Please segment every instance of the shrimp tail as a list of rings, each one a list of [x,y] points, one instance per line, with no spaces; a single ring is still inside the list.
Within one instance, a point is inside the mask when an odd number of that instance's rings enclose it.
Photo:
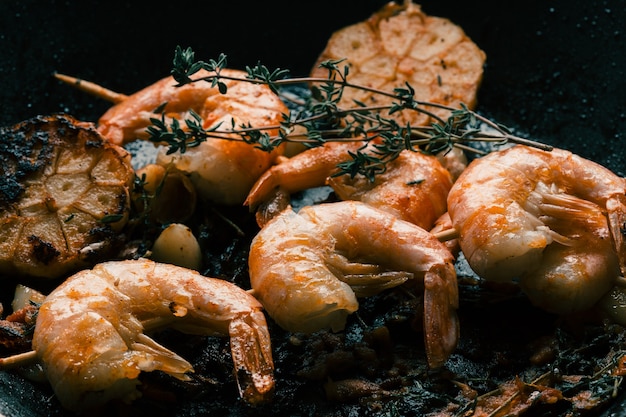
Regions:
[[[235,377],[237,381],[240,396],[252,405],[256,405],[268,402],[273,397],[275,382],[272,372],[274,368],[271,349],[270,335],[267,329],[265,317],[260,310],[250,314],[231,321],[229,329],[232,356],[235,368]]]
[[[244,206],[249,206],[250,211],[254,211],[258,206],[272,195],[275,189],[279,187],[280,183],[279,176],[270,168],[262,174],[253,186],[243,203]]]
[[[337,164],[350,159],[350,152],[354,152],[365,145],[359,141],[353,142],[328,142],[324,146],[313,148],[289,158],[281,158],[280,162],[269,169],[258,179],[251,189],[244,203],[245,206],[249,206],[251,210],[255,209],[272,195],[274,190],[279,187],[289,194],[311,188],[326,185],[327,179],[337,171]]]
[[[445,263],[433,266],[424,276],[424,336],[428,363],[430,368],[437,368],[443,365],[456,347],[460,332],[460,327],[456,311],[458,307],[458,290],[455,270],[453,265]]]
[[[623,195],[617,195],[608,199],[606,205],[608,213],[608,218],[609,226],[617,255],[619,260],[621,274],[626,277],[626,195],[622,194]]]

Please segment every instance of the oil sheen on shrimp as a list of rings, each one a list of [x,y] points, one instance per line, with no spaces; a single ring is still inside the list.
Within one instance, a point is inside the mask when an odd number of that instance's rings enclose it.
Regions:
[[[452,185],[452,176],[436,157],[416,151],[405,150],[394,160],[388,163],[385,172],[378,174],[371,180],[362,175],[352,176],[348,174],[333,176],[337,171],[337,164],[349,160],[350,156],[347,152],[353,152],[364,145],[358,142],[338,143],[329,142],[320,147],[307,150],[272,167],[262,175],[253,187],[245,202],[253,208],[269,198],[273,189],[280,188],[291,194],[315,186],[330,185],[340,199],[360,201],[389,212],[426,229],[430,229],[438,218],[447,211],[447,195]]]
[[[433,227],[437,219],[447,211],[447,197],[452,185],[452,174],[442,165],[437,157],[416,151],[405,150],[395,159],[388,163],[385,171],[376,175],[372,181],[362,175],[352,177],[347,174],[329,177],[328,182],[340,199],[345,200],[356,200],[389,212],[404,220],[408,221],[428,230]]]
[[[486,279],[499,281],[518,280],[521,288],[533,303],[551,312],[562,314],[584,310],[594,305],[612,286],[618,276],[624,273],[626,250],[624,239],[624,225],[626,221],[626,181],[609,170],[591,161],[561,149],[546,151],[520,145],[487,155],[473,161],[454,184],[448,198],[449,213],[454,226],[460,232],[460,245],[470,265],[478,275]]]
[[[224,94],[209,82],[197,82],[178,87],[173,77],[167,77],[128,97],[112,107],[99,119],[98,130],[112,142],[119,144],[149,137],[146,130],[151,124],[150,119],[162,117],[154,111],[164,105],[162,109],[167,120],[178,119],[184,127],[183,120],[192,118],[189,114],[191,110],[200,115],[205,129],[211,129],[221,123],[218,130],[225,131],[233,127],[238,128],[243,124],[258,128],[268,127],[267,133],[275,135],[289,108],[267,86],[238,80],[223,79],[228,91]],[[284,145],[271,152],[264,151],[250,144],[243,143],[238,135],[225,133],[224,136],[231,139],[209,139],[198,146],[186,149],[185,153],[177,152],[168,155],[168,147],[161,147],[156,161],[163,166],[174,164],[179,170],[189,174],[200,195],[219,204],[241,204],[257,178],[274,163],[276,157],[282,153]],[[246,72],[232,69],[223,69],[220,73],[224,77],[246,78]],[[210,76],[210,72],[202,70],[195,75],[199,78]]]
[[[268,399],[274,388],[273,363],[269,334],[261,304],[248,293],[231,283],[218,279],[205,277],[194,271],[171,265],[141,259],[125,261],[112,261],[96,265],[92,270],[84,270],[74,275],[47,296],[40,308],[33,339],[33,348],[44,365],[47,376],[57,397],[66,408],[76,411],[86,410],[103,404],[112,399],[133,400],[140,394],[137,389],[139,373],[159,370],[180,379],[188,379],[187,373],[193,371],[191,364],[144,334],[144,326],[152,320],[187,333],[206,335],[230,336],[231,350],[241,397],[250,403],[258,403]]]
[[[424,335],[428,362],[431,367],[441,366],[455,348],[460,333],[456,312],[458,305],[458,289],[452,255],[445,245],[423,229],[386,212],[357,201],[342,201],[303,207],[298,213],[288,208],[262,228],[251,244],[249,267],[252,288],[270,316],[285,330],[297,332],[314,332],[322,329],[341,330],[345,325],[347,316],[358,309],[357,297],[368,296],[404,283],[416,285],[424,291]]]

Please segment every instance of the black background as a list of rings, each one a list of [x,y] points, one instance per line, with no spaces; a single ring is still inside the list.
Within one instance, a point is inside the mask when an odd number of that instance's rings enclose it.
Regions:
[[[96,82],[121,93],[132,93],[169,74],[175,46],[192,47],[198,59],[208,60],[226,52],[230,68],[240,68],[260,62],[271,68],[287,68],[295,76],[306,75],[334,30],[366,18],[387,2],[371,0],[298,2],[285,0],[260,2],[224,1],[220,2],[179,0],[162,4],[156,2],[0,0],[0,125],[10,125],[40,114],[67,112],[82,120],[96,121],[110,104],[56,81],[52,75],[56,71]],[[447,17],[464,28],[466,32],[487,54],[485,77],[479,95],[478,111],[514,129],[516,133],[574,151],[609,167],[622,176],[626,175],[626,151],[624,147],[626,127],[626,80],[624,76],[626,55],[626,8],[623,1],[575,1],[569,0],[483,1],[425,0],[420,3],[426,13]],[[10,373],[0,378],[1,412],[12,416],[37,414],[29,404],[45,401],[38,392],[16,388],[19,383]],[[619,414],[619,407],[611,411]]]
[[[39,114],[66,111],[81,119],[96,121],[109,104],[61,84],[51,76],[56,71],[96,82],[116,91],[131,93],[169,74],[174,49],[177,45],[194,48],[198,59],[208,60],[226,52],[230,67],[240,68],[260,62],[271,68],[287,68],[294,75],[306,75],[332,32],[340,27],[365,19],[387,2],[381,0],[296,2],[284,0],[260,2],[197,2],[182,0],[160,4],[156,2],[3,0],[0,5],[0,125],[9,125]],[[622,1],[527,0],[522,2],[437,0],[425,0],[420,3],[426,13],[447,17],[464,28],[465,32],[488,54],[485,78],[479,96],[479,111],[527,136],[575,151],[608,166],[621,175],[626,173],[625,151],[623,147],[626,122],[626,84],[624,73],[626,54],[626,8]]]

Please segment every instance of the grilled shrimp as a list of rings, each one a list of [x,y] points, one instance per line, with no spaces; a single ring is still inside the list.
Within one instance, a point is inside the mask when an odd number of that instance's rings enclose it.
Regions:
[[[345,200],[358,200],[391,213],[404,220],[408,221],[428,230],[434,226],[436,220],[447,211],[447,197],[452,185],[452,177],[435,156],[428,155],[415,151],[405,150],[395,159],[389,163],[384,172],[377,174],[372,181],[363,176],[351,176],[347,174],[329,178],[328,182],[340,199]]]
[[[249,269],[252,288],[270,316],[285,330],[297,332],[312,332],[329,328],[334,331],[343,330],[348,315],[358,310],[357,297],[369,296],[409,281],[424,289],[424,335],[428,362],[431,367],[441,366],[455,348],[460,333],[456,312],[458,305],[458,292],[453,257],[449,250],[431,234],[416,225],[399,219],[391,214],[356,201],[345,201],[303,207],[298,213],[288,208],[264,226],[252,241],[249,258]]]
[[[0,274],[15,274],[48,279],[58,278],[67,273],[92,265],[110,255],[118,242],[118,235],[127,222],[130,210],[130,189],[134,176],[129,153],[122,148],[105,140],[90,123],[80,122],[67,115],[38,116],[11,127],[0,128],[0,172],[3,178],[0,188]]]
[[[287,160],[272,167],[262,175],[253,188],[244,203],[254,207],[267,199],[273,189],[279,187],[289,193],[316,186],[330,185],[341,200],[353,200],[360,201],[389,212],[404,220],[409,221],[425,229],[430,229],[438,218],[447,211],[447,195],[452,185],[452,177],[435,156],[431,156],[415,151],[406,150],[400,153],[399,157],[388,163],[385,172],[378,174],[371,180],[362,175],[352,176],[348,174],[333,176],[337,171],[337,164],[350,158],[348,151],[354,151],[363,145],[359,143],[337,143],[329,142],[320,147],[307,150]]]
[[[203,335],[229,335],[240,395],[248,402],[255,404],[268,399],[274,388],[273,363],[269,334],[261,304],[245,291],[227,281],[206,277],[186,268],[141,259],[124,261],[111,261],[97,265],[91,270],[84,270],[74,275],[48,295],[40,308],[33,338],[33,347],[42,363],[56,395],[66,408],[77,411],[84,410],[101,405],[114,398],[131,401],[139,395],[137,379],[140,373],[158,370],[183,380],[189,378],[186,374],[193,371],[191,364],[144,334],[144,324],[155,319],[168,326],[184,332]]]
[[[288,196],[274,212],[280,212],[290,204],[289,198],[293,193],[311,188],[325,185],[328,177],[337,172],[338,164],[350,159],[350,152],[355,152],[365,145],[360,141],[347,141],[345,142],[328,142],[321,146],[308,149],[289,158],[281,157],[277,163],[263,173],[254,184],[244,201],[244,205],[249,206],[251,210],[263,209],[264,205],[271,204],[276,194]],[[268,220],[267,216],[259,216],[257,211],[257,221],[261,227]]]
[[[208,130],[220,126],[220,131],[227,131],[233,126],[250,125],[255,128],[275,127],[267,130],[269,134],[276,134],[280,123],[288,112],[286,105],[267,86],[230,79],[223,80],[227,87],[227,94],[221,94],[217,87],[208,82],[197,82],[178,87],[173,77],[167,77],[123,99],[102,115],[98,122],[98,130],[113,143],[120,144],[148,137],[147,127],[151,125],[150,118],[161,118],[155,111],[160,107],[168,120],[177,119],[181,121],[191,118],[190,110],[203,118],[203,127]],[[271,152],[264,151],[251,144],[244,143],[237,134],[225,133],[226,139],[210,139],[195,147],[187,148],[183,154],[179,151],[169,154],[166,146],[161,146],[157,156],[157,163],[166,166],[170,164],[189,175],[200,196],[220,204],[241,204],[257,178],[274,163],[276,157],[282,153],[284,146],[280,146]],[[219,73],[225,77],[246,78],[246,72],[225,68]],[[198,78],[212,75],[208,71],[201,70],[196,74]]]
[[[406,0],[403,5],[390,2],[366,20],[343,28],[332,34],[311,73],[312,77],[327,77],[327,70],[318,65],[324,61],[345,59],[350,69],[350,79],[353,83],[391,92],[396,88],[406,88],[406,82],[415,90],[415,100],[436,103],[451,107],[458,107],[461,102],[471,109],[476,105],[478,88],[481,83],[486,55],[464,32],[461,28],[447,19],[426,15],[416,3]],[[391,100],[366,91],[345,89],[339,105],[345,108],[354,107],[355,100],[367,106],[389,105]],[[402,124],[409,123],[413,126],[429,125],[433,120],[428,114],[405,110],[392,116]],[[449,110],[431,107],[427,110],[446,119],[449,115]]]
[[[561,314],[584,310],[594,305],[613,285],[617,277],[625,272],[626,246],[624,235],[624,225],[626,221],[626,180],[597,164],[564,150],[544,151],[518,144],[508,149],[492,153],[473,161],[454,184],[448,198],[448,208],[453,225],[460,234],[460,246],[471,267],[480,276],[488,280],[504,281],[519,280],[520,287],[532,302],[548,311]]]

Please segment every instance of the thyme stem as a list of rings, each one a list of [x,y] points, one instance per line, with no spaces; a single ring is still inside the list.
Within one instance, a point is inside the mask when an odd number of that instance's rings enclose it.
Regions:
[[[185,150],[209,139],[242,140],[268,152],[285,142],[298,142],[311,147],[320,146],[329,141],[355,140],[374,143],[373,153],[355,152],[352,160],[340,165],[338,174],[363,175],[370,179],[384,171],[387,163],[393,160],[404,150],[419,150],[428,153],[437,153],[455,146],[479,154],[485,153],[471,145],[477,141],[501,145],[508,143],[518,143],[549,151],[553,147],[514,135],[509,129],[461,105],[459,109],[440,104],[415,100],[413,88],[408,84],[403,88],[395,88],[393,92],[351,83],[348,79],[348,66],[340,67],[342,60],[325,62],[320,65],[328,70],[328,78],[312,77],[289,78],[289,71],[279,69],[271,71],[260,64],[246,68],[248,74],[244,77],[222,75],[222,71],[227,65],[226,55],[221,54],[217,60],[196,61],[192,48],[183,49],[179,46],[175,50],[174,67],[171,72],[179,86],[196,82],[208,82],[218,87],[221,93],[227,93],[226,80],[264,84],[276,93],[286,85],[309,85],[310,97],[303,102],[304,109],[296,114],[292,112],[280,126],[267,126],[233,125],[231,129],[222,130],[217,126],[203,130],[201,117],[192,112],[192,119],[181,122],[177,120],[166,121],[165,117],[151,119],[153,125],[148,128],[151,141],[168,144],[170,153]],[[368,106],[356,102],[354,108],[341,108],[338,104],[346,88],[358,89],[393,99],[390,105]],[[429,117],[432,121],[430,126],[401,125],[390,115],[399,111],[416,111]],[[431,109],[442,109],[449,112],[449,117],[445,120]],[[202,69],[212,72],[210,76],[192,77]],[[294,126],[304,127],[306,134],[299,130],[294,134]],[[278,131],[277,135],[268,135],[269,130]]]

